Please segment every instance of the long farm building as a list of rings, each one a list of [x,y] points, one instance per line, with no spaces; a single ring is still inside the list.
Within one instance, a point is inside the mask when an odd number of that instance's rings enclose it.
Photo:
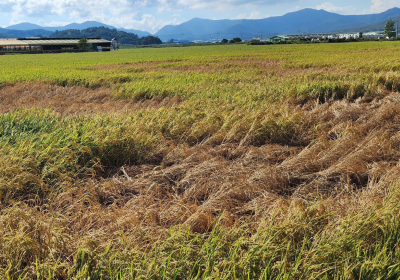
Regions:
[[[67,38],[69,39],[61,38],[18,38],[14,39],[0,39],[0,54],[15,53],[41,53],[64,52],[76,52],[81,51],[78,46],[79,40],[82,38]],[[98,51],[110,51],[111,47],[111,41],[99,38],[88,38],[87,40],[89,45],[88,50],[97,52]]]

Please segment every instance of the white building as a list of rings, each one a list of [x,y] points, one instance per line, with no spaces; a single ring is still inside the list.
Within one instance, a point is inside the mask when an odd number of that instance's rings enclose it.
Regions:
[[[386,37],[386,35],[382,32],[368,32],[363,34],[363,38],[374,39],[382,39]]]

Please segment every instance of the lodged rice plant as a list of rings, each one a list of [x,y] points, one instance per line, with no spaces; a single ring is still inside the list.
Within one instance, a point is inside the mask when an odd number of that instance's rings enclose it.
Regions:
[[[398,184],[399,174],[400,83],[398,42],[368,42],[364,43],[255,46],[238,45],[124,50],[120,52],[1,56],[0,77],[0,279],[396,279],[400,277]]]

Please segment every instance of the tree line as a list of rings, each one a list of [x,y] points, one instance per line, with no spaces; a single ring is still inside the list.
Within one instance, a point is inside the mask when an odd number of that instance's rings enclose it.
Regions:
[[[100,38],[108,40],[115,38],[117,38],[119,43],[122,44],[143,45],[162,44],[162,41],[157,37],[149,35],[150,36],[140,37],[135,34],[108,28],[104,27],[92,27],[82,30],[72,29],[60,31],[56,31],[51,35],[47,37],[52,38]]]

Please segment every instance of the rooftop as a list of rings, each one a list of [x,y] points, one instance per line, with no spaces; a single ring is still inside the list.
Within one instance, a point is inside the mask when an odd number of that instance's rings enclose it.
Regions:
[[[25,46],[46,45],[74,45],[78,44],[78,43],[81,38],[13,38],[11,39],[0,39],[0,46]],[[88,43],[90,44],[107,43],[112,43],[108,40],[107,40],[99,38],[88,38]]]
[[[285,35],[276,35],[270,38],[284,38],[288,39],[289,37]]]

